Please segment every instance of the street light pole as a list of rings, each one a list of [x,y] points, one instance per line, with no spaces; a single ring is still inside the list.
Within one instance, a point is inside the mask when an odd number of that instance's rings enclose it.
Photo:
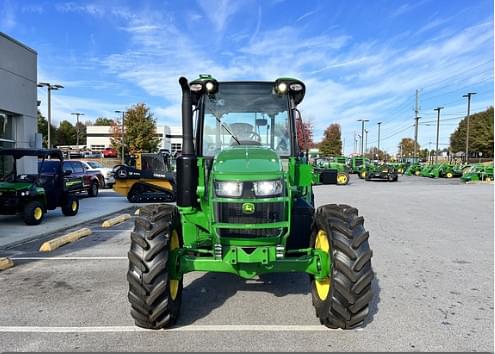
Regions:
[[[383,122],[379,122],[377,123],[378,127],[378,150],[380,150],[380,127],[382,123]]]
[[[466,94],[461,97],[467,97],[468,101],[467,112],[467,120],[466,139],[465,156],[465,160],[466,164],[468,162],[469,152],[469,141],[470,115],[470,110],[471,96],[477,94],[474,92],[470,92]]]
[[[365,152],[366,154],[368,150],[367,147],[367,142],[368,130],[365,130]]]
[[[58,90],[64,88],[64,86],[57,84],[53,84],[45,82],[41,82],[37,84],[37,87],[47,87],[48,112],[48,119],[47,140],[47,147],[51,149],[51,91],[54,90]]]
[[[438,107],[433,110],[437,111],[437,121],[436,140],[436,150],[435,159],[435,163],[438,163],[438,159],[439,149],[438,144],[439,146],[439,134],[440,116],[440,111],[445,107]]]
[[[364,138],[365,122],[367,122],[370,120],[360,119],[358,121],[362,122],[361,142],[361,156],[364,157]]]
[[[78,112],[76,112],[74,113],[71,113],[71,115],[76,115],[76,145],[79,146],[79,117],[86,114]]]
[[[125,112],[125,111],[116,110],[115,113],[121,113],[122,115],[122,127],[121,150],[121,163],[124,164],[125,164],[125,146],[124,142],[125,142],[124,136],[125,132],[124,128]]]

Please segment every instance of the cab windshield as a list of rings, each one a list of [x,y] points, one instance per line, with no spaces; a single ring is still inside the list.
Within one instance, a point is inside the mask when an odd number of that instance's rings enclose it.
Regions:
[[[226,147],[245,146],[261,146],[268,147],[274,150],[281,156],[289,156],[291,152],[289,127],[288,100],[287,96],[279,96],[273,90],[273,83],[220,83],[218,93],[204,97],[203,146],[203,156],[213,156]]]

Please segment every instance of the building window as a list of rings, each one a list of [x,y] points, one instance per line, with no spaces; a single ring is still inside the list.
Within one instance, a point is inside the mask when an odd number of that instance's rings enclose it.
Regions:
[[[180,143],[172,143],[171,146],[172,153],[179,152],[179,154],[182,150],[182,144]]]
[[[101,151],[105,149],[105,145],[91,145],[90,148],[91,150],[96,151]]]
[[[8,148],[12,148],[15,146],[14,133],[15,128],[14,123],[15,125],[14,116],[10,115],[5,112],[0,111],[0,147]]]

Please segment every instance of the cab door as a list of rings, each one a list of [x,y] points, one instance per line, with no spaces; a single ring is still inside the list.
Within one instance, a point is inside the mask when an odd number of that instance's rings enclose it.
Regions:
[[[64,161],[63,167],[64,175],[64,180],[65,190],[71,192],[80,192],[84,190],[83,179],[83,171],[82,167],[78,168],[77,164],[81,164],[74,161]],[[70,173],[66,175],[65,174],[66,171],[70,171]]]

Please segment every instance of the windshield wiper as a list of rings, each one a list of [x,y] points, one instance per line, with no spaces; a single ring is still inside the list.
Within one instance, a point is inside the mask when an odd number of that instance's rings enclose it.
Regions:
[[[241,145],[240,142],[234,134],[225,126],[217,116],[213,114],[215,118],[220,124],[231,136],[238,144],[239,145]]]

